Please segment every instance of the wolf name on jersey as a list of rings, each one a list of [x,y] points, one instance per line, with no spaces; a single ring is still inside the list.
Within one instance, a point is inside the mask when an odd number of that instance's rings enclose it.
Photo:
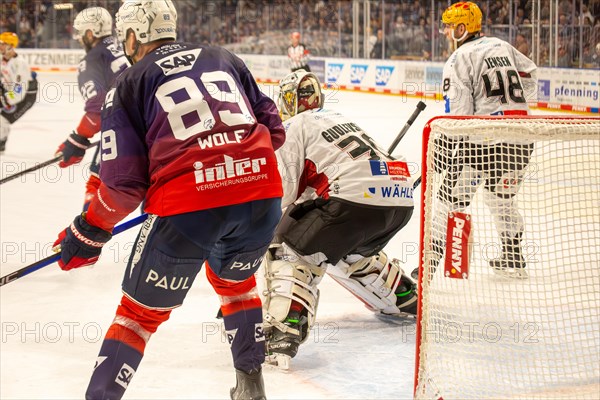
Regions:
[[[360,127],[339,113],[329,110],[318,109],[302,112],[287,120],[284,124],[287,134],[285,143],[277,152],[284,188],[284,197],[282,201],[282,208],[291,204],[301,195],[300,201],[318,197],[341,199],[355,203],[376,206],[413,206],[413,182],[405,159],[391,160]],[[305,193],[306,188],[315,189]],[[316,131],[319,135],[310,134]]]
[[[529,109],[528,102],[536,102],[537,95],[536,65],[508,43],[500,39],[492,37],[480,37],[476,36],[464,42],[450,57],[443,70],[443,94],[445,101],[446,113],[454,115],[490,115],[527,114]]]
[[[102,162],[100,176],[102,181],[96,201],[90,205],[87,218],[107,230],[135,209],[145,197],[145,211],[161,216],[166,216],[282,196],[281,181],[277,168],[274,150],[283,143],[285,135],[277,109],[272,100],[262,93],[241,59],[221,48],[183,43],[167,43],[159,47],[124,72],[117,80],[116,88],[107,94],[102,120]],[[113,199],[118,192],[123,202],[117,204]]]

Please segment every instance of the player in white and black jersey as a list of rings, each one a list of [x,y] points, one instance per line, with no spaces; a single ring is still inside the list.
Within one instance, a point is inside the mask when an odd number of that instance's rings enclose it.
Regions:
[[[6,143],[11,130],[11,126],[18,120],[35,104],[38,90],[38,83],[36,77],[36,73],[31,71],[29,65],[24,57],[18,55],[15,49],[18,47],[19,39],[16,33],[10,32],[4,32],[0,34],[0,154],[5,151]]]
[[[301,69],[310,72],[310,67],[308,66],[308,62],[310,58],[310,53],[308,49],[305,44],[300,42],[301,36],[299,32],[293,32],[291,35],[291,39],[292,43],[288,48],[287,53],[290,64],[290,68],[292,72],[297,71]]]
[[[488,262],[495,272],[507,276],[523,278],[527,276],[521,246],[525,223],[516,206],[515,197],[521,185],[534,145],[523,141],[517,143],[493,138],[475,141],[467,137],[455,141],[442,136],[437,144],[442,150],[436,154],[435,164],[437,172],[446,173],[438,195],[445,209],[437,212],[434,226],[439,227],[434,232],[434,253],[441,259],[445,244],[444,235],[446,231],[448,211],[461,211],[468,207],[479,186],[484,185],[484,198],[494,217],[497,231],[502,243],[502,256]],[[529,115],[528,102],[535,101],[537,94],[536,65],[507,42],[496,38],[480,35],[482,14],[478,6],[471,2],[459,2],[448,7],[442,16],[443,32],[454,45],[455,50],[446,63],[443,72],[443,91],[446,113],[452,115]]]
[[[300,343],[306,340],[315,319],[319,296],[318,284],[326,272],[363,302],[371,310],[381,315],[404,316],[416,313],[416,297],[414,281],[404,274],[397,260],[390,260],[382,250],[392,237],[408,223],[413,211],[413,183],[405,158],[392,159],[356,124],[338,112],[324,109],[320,82],[314,74],[301,70],[285,77],[280,83],[279,105],[286,131],[286,140],[283,146],[276,152],[284,190],[282,205],[285,211],[265,263],[264,313],[267,330],[267,349],[270,360],[286,368],[291,358],[296,355]]]

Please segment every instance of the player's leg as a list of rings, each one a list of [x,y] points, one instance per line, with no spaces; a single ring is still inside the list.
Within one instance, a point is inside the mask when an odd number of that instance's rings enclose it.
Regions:
[[[527,274],[524,270],[526,263],[522,253],[521,243],[524,231],[524,220],[519,212],[515,197],[520,189],[531,154],[533,150],[533,145],[513,144],[504,143],[496,146],[495,151],[490,163],[494,169],[489,171],[489,177],[486,181],[484,199],[494,218],[497,231],[502,243],[502,253],[500,257],[490,261],[490,265],[496,273],[517,278],[526,278]]]
[[[381,251],[372,257],[366,257],[356,254],[350,255],[341,260],[336,264],[328,267],[327,272],[331,277],[343,286],[364,303],[366,307],[375,313],[396,316],[416,315],[417,309],[417,295],[415,282],[405,274],[398,259],[389,260],[385,252]]]
[[[101,182],[99,176],[100,163],[101,153],[101,149],[99,144],[96,148],[92,162],[90,166],[89,171],[90,175],[86,184],[85,194],[84,199],[83,211],[87,211],[89,205],[96,194]]]
[[[450,169],[446,171],[439,189],[437,195],[440,200],[437,204],[437,208],[433,210],[432,243],[431,248],[424,250],[430,252],[430,256],[431,264],[425,267],[430,274],[434,273],[444,253],[448,216],[451,211],[461,211],[470,205],[471,201],[484,177],[484,173],[471,165],[477,165],[471,161],[482,155],[482,150],[478,147],[464,142],[460,144],[461,148],[457,153],[457,159],[452,161]],[[411,275],[414,279],[418,279],[418,270],[414,270]]]
[[[0,117],[0,153],[4,152],[6,148],[6,144],[11,130],[11,125],[9,121],[5,118],[4,113],[3,111]]]
[[[123,395],[142,359],[147,342],[160,324],[168,319],[172,309],[181,305],[198,272],[208,252],[204,256],[201,248],[179,233],[178,228],[169,222],[170,217],[160,218],[151,214],[144,223],[137,238],[124,276],[123,285],[124,295],[116,312],[116,316],[105,337],[86,394],[86,399],[120,399]]]
[[[36,78],[29,82],[29,87],[24,99],[9,110],[3,108],[0,113],[0,153],[5,152],[6,145],[11,129],[11,125],[21,118],[35,103],[37,97],[38,85]]]
[[[262,382],[262,365],[265,359],[265,336],[263,330],[262,304],[256,286],[254,274],[259,267],[270,243],[276,226],[281,216],[280,198],[257,201],[218,209],[212,212],[223,222],[214,228],[221,230],[220,240],[215,243],[207,260],[207,275],[211,284],[219,296],[225,329],[231,348],[236,375],[236,387],[231,390],[231,399],[264,398],[264,386]]]
[[[398,260],[389,258],[382,250],[396,233],[402,229],[409,221],[413,212],[413,207],[398,207],[381,209],[359,208],[352,213],[352,218],[341,225],[341,231],[355,230],[361,232],[365,238],[353,248],[347,248],[348,254],[341,260],[327,269],[328,274],[361,300],[371,310],[379,314],[402,316],[409,314],[416,314],[417,300],[414,281],[405,274]]]
[[[321,280],[325,272],[324,267],[318,265],[321,257],[303,257],[290,248],[284,243],[272,245],[267,253],[263,266],[262,273],[258,274],[261,292],[263,298],[264,318],[267,337],[267,353],[270,362],[276,364],[285,369],[289,368],[290,361],[297,353],[300,344],[306,340],[316,318],[319,296],[318,284]]]

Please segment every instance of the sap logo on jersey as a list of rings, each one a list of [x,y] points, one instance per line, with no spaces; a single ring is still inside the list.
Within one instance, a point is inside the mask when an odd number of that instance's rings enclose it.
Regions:
[[[164,75],[169,76],[181,72],[187,71],[192,69],[202,49],[195,49],[187,51],[179,52],[175,54],[170,55],[155,62],[163,71]]]
[[[251,159],[247,158],[236,160],[229,156],[223,155],[224,159],[224,163],[217,163],[214,167],[203,169],[204,166],[202,162],[198,161],[194,163],[194,170],[196,184],[208,182],[219,181],[254,174],[261,172],[261,167],[267,163],[266,158]]]
[[[125,389],[127,389],[128,385],[136,371],[135,370],[134,368],[130,366],[126,363],[124,363],[121,368],[115,380],[115,382],[121,386]]]

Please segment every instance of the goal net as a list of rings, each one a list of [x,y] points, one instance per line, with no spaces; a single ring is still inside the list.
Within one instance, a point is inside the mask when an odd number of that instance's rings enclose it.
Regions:
[[[443,117],[431,119],[424,130],[421,229],[422,262],[419,273],[420,311],[417,323],[417,343],[415,397],[434,399],[528,398],[545,399],[600,398],[600,118],[520,117]]]

